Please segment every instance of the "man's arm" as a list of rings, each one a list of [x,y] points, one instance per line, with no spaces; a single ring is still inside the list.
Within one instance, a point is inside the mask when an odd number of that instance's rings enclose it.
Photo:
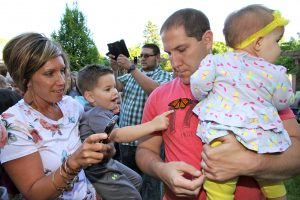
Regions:
[[[192,166],[183,162],[172,162],[164,163],[160,157],[160,147],[162,143],[162,136],[146,136],[140,140],[136,153],[136,162],[140,169],[145,173],[151,176],[158,178],[164,182],[168,187],[176,196],[183,197],[194,197],[198,195],[201,188],[204,180],[204,176],[202,176],[200,171],[196,169]],[[184,178],[184,173],[189,173],[195,177],[195,179],[191,180]]]
[[[160,85],[159,83],[152,79],[147,76],[138,69],[136,69],[132,71],[131,74],[135,79],[137,82],[148,95],[155,89]]]
[[[113,55],[109,55],[110,60],[110,64],[112,69],[114,73],[116,85],[117,90],[120,92],[123,90],[123,84],[117,79],[118,77],[118,73],[119,67],[116,60],[115,60]]]
[[[236,140],[234,136],[230,134],[222,138],[222,145],[213,148],[208,145],[204,145],[202,156],[203,159],[201,164],[205,171],[205,175],[210,179],[220,181],[227,180],[241,175],[252,176],[265,179],[286,179],[296,174],[300,173],[300,127],[296,120],[292,118],[283,121],[285,129],[287,130],[291,138],[292,144],[285,152],[275,154],[258,154],[248,150]]]
[[[137,68],[135,70],[131,71],[131,74],[137,82],[148,95],[156,88],[160,85],[158,82],[150,78],[143,73]],[[132,64],[132,63],[128,58],[121,54],[118,58],[117,61],[118,65],[127,70],[129,69]]]
[[[300,173],[300,127],[296,119],[289,119],[283,121],[284,126],[291,138],[292,144],[286,151],[277,155],[275,154],[264,154],[260,159],[260,166],[259,164],[255,175],[262,178],[269,179],[286,179],[290,177]]]
[[[160,156],[160,149],[162,142],[162,137],[160,136],[145,136],[139,140],[139,143],[136,152],[136,162],[138,166],[143,172],[156,178],[159,178],[156,166],[163,162]]]

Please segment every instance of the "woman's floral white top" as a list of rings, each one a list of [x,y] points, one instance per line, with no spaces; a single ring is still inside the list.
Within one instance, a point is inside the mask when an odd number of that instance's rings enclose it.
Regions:
[[[17,104],[10,108],[1,115],[1,122],[5,127],[7,131],[2,131],[2,136],[0,137],[1,159],[1,163],[3,163],[31,154],[35,152],[39,152],[44,166],[44,173],[48,175],[58,168],[66,158],[76,150],[81,143],[78,128],[78,122],[83,110],[82,106],[70,97],[65,95],[58,105],[63,113],[63,117],[57,121],[51,120],[33,108],[22,100],[20,100]],[[78,176],[78,180],[75,184],[71,192],[65,192],[57,199],[62,199],[79,200],[83,199],[87,200],[92,199],[96,199],[95,194],[96,193],[93,187],[86,177],[82,169]]]

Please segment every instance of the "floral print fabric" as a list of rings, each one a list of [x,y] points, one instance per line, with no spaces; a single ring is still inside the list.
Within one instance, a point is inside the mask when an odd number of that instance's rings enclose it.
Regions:
[[[77,149],[81,143],[79,136],[78,123],[83,110],[82,106],[70,97],[65,95],[58,104],[63,114],[62,118],[56,121],[50,119],[45,116],[21,100],[14,106],[10,108],[1,115],[1,123],[5,126],[6,130],[0,140],[1,154],[1,163],[16,159],[36,152],[39,152],[43,163],[45,175],[49,175],[61,165],[67,157]],[[64,192],[58,199],[95,199],[95,191],[94,189],[85,176],[83,169],[78,176],[79,178],[71,192]]]
[[[293,103],[294,97],[292,88],[286,74],[286,68],[269,63],[261,58],[254,57],[245,52],[241,53],[233,52],[216,55],[208,55],[201,63],[198,69],[191,77],[191,90],[196,99],[200,101],[193,111],[197,114],[200,120],[197,132],[203,142],[208,143],[217,138],[228,134],[228,130],[232,131],[243,145],[252,150],[262,153],[282,152],[287,149],[291,142],[287,133],[278,114],[278,110],[286,108]]]

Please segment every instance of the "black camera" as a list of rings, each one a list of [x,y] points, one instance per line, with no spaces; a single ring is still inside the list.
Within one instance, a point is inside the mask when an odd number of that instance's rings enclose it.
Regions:
[[[107,44],[109,52],[106,55],[108,56],[110,54],[115,56],[115,59],[117,59],[117,57],[121,54],[122,54],[127,57],[129,58],[130,57],[129,52],[126,45],[124,40],[122,39],[119,41],[118,41],[111,43]]]

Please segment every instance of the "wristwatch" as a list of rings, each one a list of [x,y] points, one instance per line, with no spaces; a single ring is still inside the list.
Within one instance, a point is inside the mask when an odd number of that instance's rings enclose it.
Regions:
[[[136,69],[136,67],[133,63],[128,70],[127,73],[132,73],[130,72]]]

